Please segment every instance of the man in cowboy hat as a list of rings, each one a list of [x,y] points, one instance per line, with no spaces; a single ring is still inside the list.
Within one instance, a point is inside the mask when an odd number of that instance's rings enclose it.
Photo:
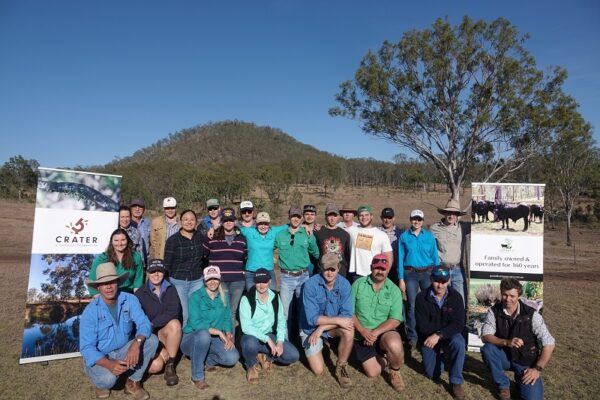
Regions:
[[[468,237],[471,227],[469,222],[459,221],[460,216],[467,214],[460,207],[460,203],[458,200],[450,199],[444,208],[438,208],[438,212],[443,216],[442,220],[430,226],[430,231],[435,236],[440,260],[440,265],[450,270],[451,278],[451,287],[461,295],[465,304],[465,267],[469,265],[467,261],[468,253],[467,248],[469,242]]]
[[[125,384],[125,393],[138,400],[151,398],[141,385],[141,380],[157,349],[158,341],[157,337],[151,333],[151,325],[138,300],[134,295],[118,291],[118,284],[128,277],[128,272],[117,275],[115,264],[108,262],[99,265],[96,274],[97,280],[86,280],[86,284],[99,292],[99,296],[90,302],[83,312],[80,322],[80,350],[85,362],[85,372],[95,386],[96,398],[103,399],[110,397],[110,391],[121,374],[127,374],[128,378]]]

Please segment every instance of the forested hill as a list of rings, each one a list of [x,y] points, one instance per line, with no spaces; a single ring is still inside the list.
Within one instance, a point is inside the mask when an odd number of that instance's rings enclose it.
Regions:
[[[176,160],[200,166],[206,164],[236,162],[245,163],[250,167],[302,161],[307,160],[315,161],[329,159],[339,162],[343,159],[300,142],[278,129],[237,121],[226,121],[198,126],[180,131],[160,140],[152,145],[137,151],[131,156],[111,163],[108,165],[122,166],[139,163],[155,162],[161,160]]]

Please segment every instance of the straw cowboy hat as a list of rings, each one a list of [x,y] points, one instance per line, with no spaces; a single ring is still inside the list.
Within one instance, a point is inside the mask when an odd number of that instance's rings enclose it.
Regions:
[[[86,285],[87,285],[95,289],[99,284],[111,282],[117,280],[119,284],[129,277],[129,272],[125,272],[121,275],[117,275],[116,268],[114,264],[110,262],[99,264],[96,270],[96,280],[86,279]]]
[[[447,205],[443,208],[439,208],[437,209],[440,214],[443,214],[447,212],[455,212],[459,213],[460,216],[466,215],[466,212],[462,211],[460,207],[460,202],[457,200],[451,199],[445,204]]]

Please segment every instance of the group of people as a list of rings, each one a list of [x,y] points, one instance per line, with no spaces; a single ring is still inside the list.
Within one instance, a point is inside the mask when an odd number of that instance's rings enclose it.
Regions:
[[[250,200],[241,202],[239,218],[232,207],[221,208],[218,198],[206,201],[207,215],[199,219],[192,209],[177,213],[177,201],[172,196],[163,200],[164,214],[150,221],[144,218],[145,204],[140,198],[119,210],[119,228],[112,233],[107,250],[95,259],[86,282],[94,298],[81,317],[80,350],[84,358],[86,372],[95,387],[97,398],[107,398],[120,375],[127,376],[125,391],[136,399],[150,398],[140,382],[145,372],[162,373],[168,386],[179,384],[176,366],[179,352],[191,359],[193,385],[202,390],[208,387],[204,372],[219,366],[234,366],[242,357],[248,383],[257,384],[260,372],[272,371],[273,363],[288,365],[298,361],[303,350],[310,370],[318,376],[325,370],[324,343],[331,342],[338,349],[334,375],[343,389],[352,386],[348,363],[352,352],[369,378],[385,374],[394,390],[402,391],[406,386],[401,371],[406,352],[415,349],[421,353],[425,376],[437,382],[446,368],[454,398],[465,399],[462,374],[465,355],[465,300],[467,296],[464,265],[468,265],[470,224],[458,220],[464,213],[455,199],[438,209],[442,218],[425,230],[423,210],[415,209],[409,213],[410,228],[403,231],[396,226],[394,209],[388,207],[381,210],[381,226],[373,226],[373,209],[366,204],[358,207],[326,205],[324,225],[316,222],[317,208],[313,205],[291,206],[286,225],[272,226],[268,212],[256,212]],[[518,299],[523,290],[517,279],[505,278],[501,282],[502,301],[489,310],[482,332],[482,354],[503,399],[510,399],[509,381],[503,370],[513,369],[520,396],[526,399],[544,398],[540,374],[549,361],[555,344],[539,313]],[[274,269],[278,263],[279,283]]]

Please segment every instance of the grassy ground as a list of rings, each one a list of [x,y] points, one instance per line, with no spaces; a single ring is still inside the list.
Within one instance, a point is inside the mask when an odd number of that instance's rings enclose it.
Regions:
[[[597,343],[600,321],[595,310],[598,305],[600,272],[596,263],[600,255],[600,231],[582,228],[574,230],[575,249],[564,246],[564,231],[546,231],[545,246],[544,316],[557,341],[557,348],[549,366],[543,373],[547,399],[596,399],[600,397],[595,386],[600,377],[600,360]],[[48,364],[18,364],[23,328],[32,232],[33,204],[2,202],[0,217],[3,222],[0,232],[0,307],[3,321],[0,325],[0,399],[72,399],[93,398],[93,389],[84,375],[80,358],[52,361]],[[355,366],[349,370],[355,387],[347,390],[340,389],[330,371],[319,377],[313,376],[302,363],[287,367],[279,367],[269,376],[261,375],[261,384],[257,386],[246,385],[244,370],[241,365],[208,373],[207,381],[212,387],[205,392],[198,392],[190,382],[190,361],[184,358],[177,369],[182,382],[172,389],[165,386],[162,376],[151,376],[144,385],[154,398],[211,398],[215,399],[284,398],[342,399],[346,400],[372,398],[439,399],[450,398],[447,374],[443,375],[444,387],[437,386],[423,377],[419,356],[415,354],[402,370],[408,388],[403,394],[396,394],[384,379],[369,380]],[[382,191],[370,194],[375,210],[387,205],[394,207],[398,215],[407,215],[409,210],[419,206],[425,210],[426,216],[434,215],[435,209],[431,204],[443,205],[447,194],[401,194]],[[478,353],[468,353],[465,365],[466,393],[470,399],[493,399],[495,390]],[[338,202],[365,200],[357,193],[346,193]],[[111,398],[127,398],[122,391],[115,391]],[[307,193],[304,200],[310,200],[312,195]],[[404,218],[398,218],[399,223],[405,223]]]

